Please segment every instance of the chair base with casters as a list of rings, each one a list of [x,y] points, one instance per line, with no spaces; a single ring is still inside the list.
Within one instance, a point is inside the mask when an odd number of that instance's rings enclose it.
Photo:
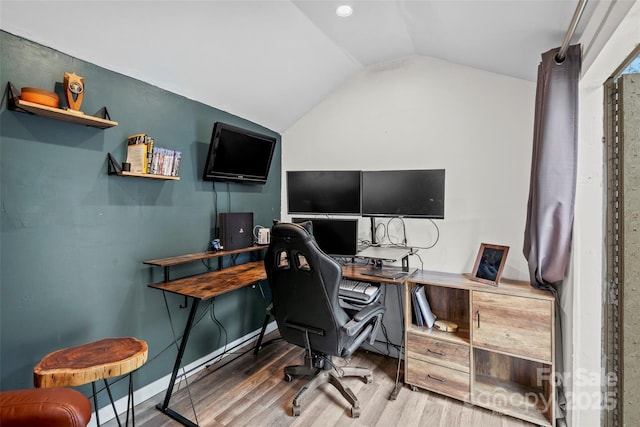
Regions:
[[[330,384],[338,390],[341,394],[351,405],[351,414],[352,418],[358,418],[360,415],[360,409],[359,402],[357,398],[350,388],[343,384],[340,378],[347,377],[361,377],[366,384],[373,383],[373,375],[371,370],[366,368],[345,366],[338,367],[334,365],[330,356],[315,353],[310,357],[306,357],[309,361],[309,365],[297,365],[285,367],[284,376],[285,381],[290,382],[296,377],[312,377],[312,379],[301,388],[293,400],[292,405],[292,416],[298,416],[301,414],[302,404],[305,398],[317,388],[324,384]]]
[[[292,403],[292,416],[299,416],[301,412],[303,399],[322,384],[332,384],[351,405],[351,418],[358,418],[360,414],[359,401],[353,392],[341,382],[340,377],[361,377],[367,385],[373,381],[373,375],[370,369],[359,367],[338,367],[334,365],[331,356],[311,349],[309,335],[324,335],[324,331],[298,324],[287,322],[287,327],[303,331],[306,350],[305,358],[309,365],[296,365],[285,367],[284,374],[285,381],[289,382],[298,376],[309,376],[314,377],[298,391]],[[364,333],[345,350],[345,354],[352,354],[368,336],[372,342],[380,322],[383,309],[370,306],[368,310],[374,317],[375,322],[364,327]]]

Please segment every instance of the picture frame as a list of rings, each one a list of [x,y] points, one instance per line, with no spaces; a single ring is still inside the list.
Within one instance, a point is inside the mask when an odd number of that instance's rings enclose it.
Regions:
[[[470,278],[471,280],[493,286],[498,286],[507,258],[509,247],[500,245],[481,243]]]

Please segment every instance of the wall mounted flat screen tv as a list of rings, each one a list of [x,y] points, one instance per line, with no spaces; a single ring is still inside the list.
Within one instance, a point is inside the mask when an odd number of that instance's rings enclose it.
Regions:
[[[420,218],[444,219],[445,183],[445,169],[436,169],[434,170],[406,170],[362,171],[362,216],[374,216]]]
[[[295,217],[291,220],[295,223],[307,221],[311,221],[313,225],[313,235],[320,249],[328,255],[336,257],[354,257],[358,251],[358,219],[300,218]]]
[[[313,214],[360,215],[361,171],[346,171],[287,171],[287,188],[288,214]]]
[[[244,129],[220,122],[215,122],[203,174],[203,180],[233,181],[237,182],[262,184],[266,183],[276,143],[276,138]]]

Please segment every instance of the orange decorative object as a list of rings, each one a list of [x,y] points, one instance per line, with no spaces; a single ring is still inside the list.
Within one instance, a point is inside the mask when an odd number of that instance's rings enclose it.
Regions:
[[[21,90],[21,94],[20,99],[22,100],[39,104],[55,108],[59,108],[59,97],[56,93],[41,89],[37,88],[29,87],[23,87]]]
[[[64,73],[64,88],[67,101],[68,105],[71,110],[79,111],[83,100],[84,88],[84,78],[74,73]]]

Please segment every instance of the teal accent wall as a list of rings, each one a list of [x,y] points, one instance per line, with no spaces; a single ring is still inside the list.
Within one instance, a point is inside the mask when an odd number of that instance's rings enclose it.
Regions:
[[[280,218],[281,170],[281,135],[247,120],[69,56],[5,32],[0,32],[1,52],[0,77],[4,89],[9,81],[18,88],[32,86],[52,90],[66,72],[74,72],[85,78],[85,95],[81,110],[91,115],[105,105],[118,126],[103,130],[7,110],[6,93],[0,111],[1,224],[1,299],[0,386],[2,390],[33,387],[33,368],[41,358],[52,351],[108,337],[133,336],[147,341],[150,359],[135,376],[137,389],[170,373],[177,353],[162,292],[146,287],[149,283],[163,281],[163,269],[142,264],[146,260],[204,251],[214,234],[216,212],[254,212],[254,223],[269,226],[274,218]],[[278,143],[266,186],[203,181],[201,177],[213,126],[217,120],[278,137]],[[245,288],[200,305],[199,323],[194,327],[184,360],[188,364],[261,327],[266,305],[259,286]],[[107,175],[107,152],[124,161],[127,136],[147,132],[159,146],[183,151],[179,182]],[[169,294],[165,295],[176,335],[181,335],[188,312],[181,297]],[[218,265],[195,263],[171,269],[172,277],[203,272]],[[114,392],[116,398],[125,395],[125,381],[117,382]],[[244,254],[235,261],[244,263],[249,257]],[[89,385],[78,388],[90,396]]]

